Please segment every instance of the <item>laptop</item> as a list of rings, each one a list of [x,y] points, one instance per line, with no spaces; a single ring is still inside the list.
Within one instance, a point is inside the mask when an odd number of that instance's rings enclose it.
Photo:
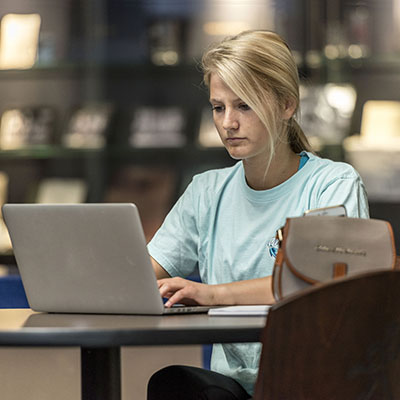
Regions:
[[[6,204],[2,207],[3,217],[10,235],[17,264],[30,306],[34,311],[62,313],[141,314],[161,315],[168,313],[184,313],[207,312],[211,307],[195,306],[181,306],[169,308],[164,307],[146,245],[145,238],[137,207],[131,203],[115,203],[113,204]]]

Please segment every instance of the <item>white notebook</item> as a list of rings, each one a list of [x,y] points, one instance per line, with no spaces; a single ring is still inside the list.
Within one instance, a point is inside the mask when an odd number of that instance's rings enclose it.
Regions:
[[[263,316],[267,315],[269,310],[271,306],[269,305],[241,305],[239,306],[233,306],[221,307],[209,310],[208,313],[211,316]]]

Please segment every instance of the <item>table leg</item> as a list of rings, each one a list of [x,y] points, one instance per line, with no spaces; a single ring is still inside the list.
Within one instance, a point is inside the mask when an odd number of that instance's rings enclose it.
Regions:
[[[121,378],[120,355],[120,347],[113,347],[111,348],[81,348],[81,374],[82,400],[121,400]]]

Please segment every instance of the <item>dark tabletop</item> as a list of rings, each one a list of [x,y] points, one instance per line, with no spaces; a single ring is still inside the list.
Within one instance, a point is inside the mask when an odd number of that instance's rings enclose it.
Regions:
[[[174,315],[156,316],[120,315],[68,314],[58,314],[36,313],[29,309],[0,309],[0,346],[70,346],[93,347],[116,347],[121,346],[199,344],[218,343],[259,342],[261,331],[265,324],[265,317],[225,317],[211,317],[206,314]]]

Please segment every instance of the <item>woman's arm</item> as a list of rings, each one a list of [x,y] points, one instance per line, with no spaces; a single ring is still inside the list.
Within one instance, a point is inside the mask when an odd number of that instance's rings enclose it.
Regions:
[[[272,276],[268,277],[215,285],[209,285],[195,282],[180,278],[164,278],[158,280],[161,296],[169,299],[165,305],[169,307],[176,303],[181,303],[191,305],[221,305],[270,304],[274,303],[274,298],[272,292]]]
[[[152,257],[150,255],[151,262],[156,275],[156,277],[157,279],[170,278],[170,276],[166,270]]]

